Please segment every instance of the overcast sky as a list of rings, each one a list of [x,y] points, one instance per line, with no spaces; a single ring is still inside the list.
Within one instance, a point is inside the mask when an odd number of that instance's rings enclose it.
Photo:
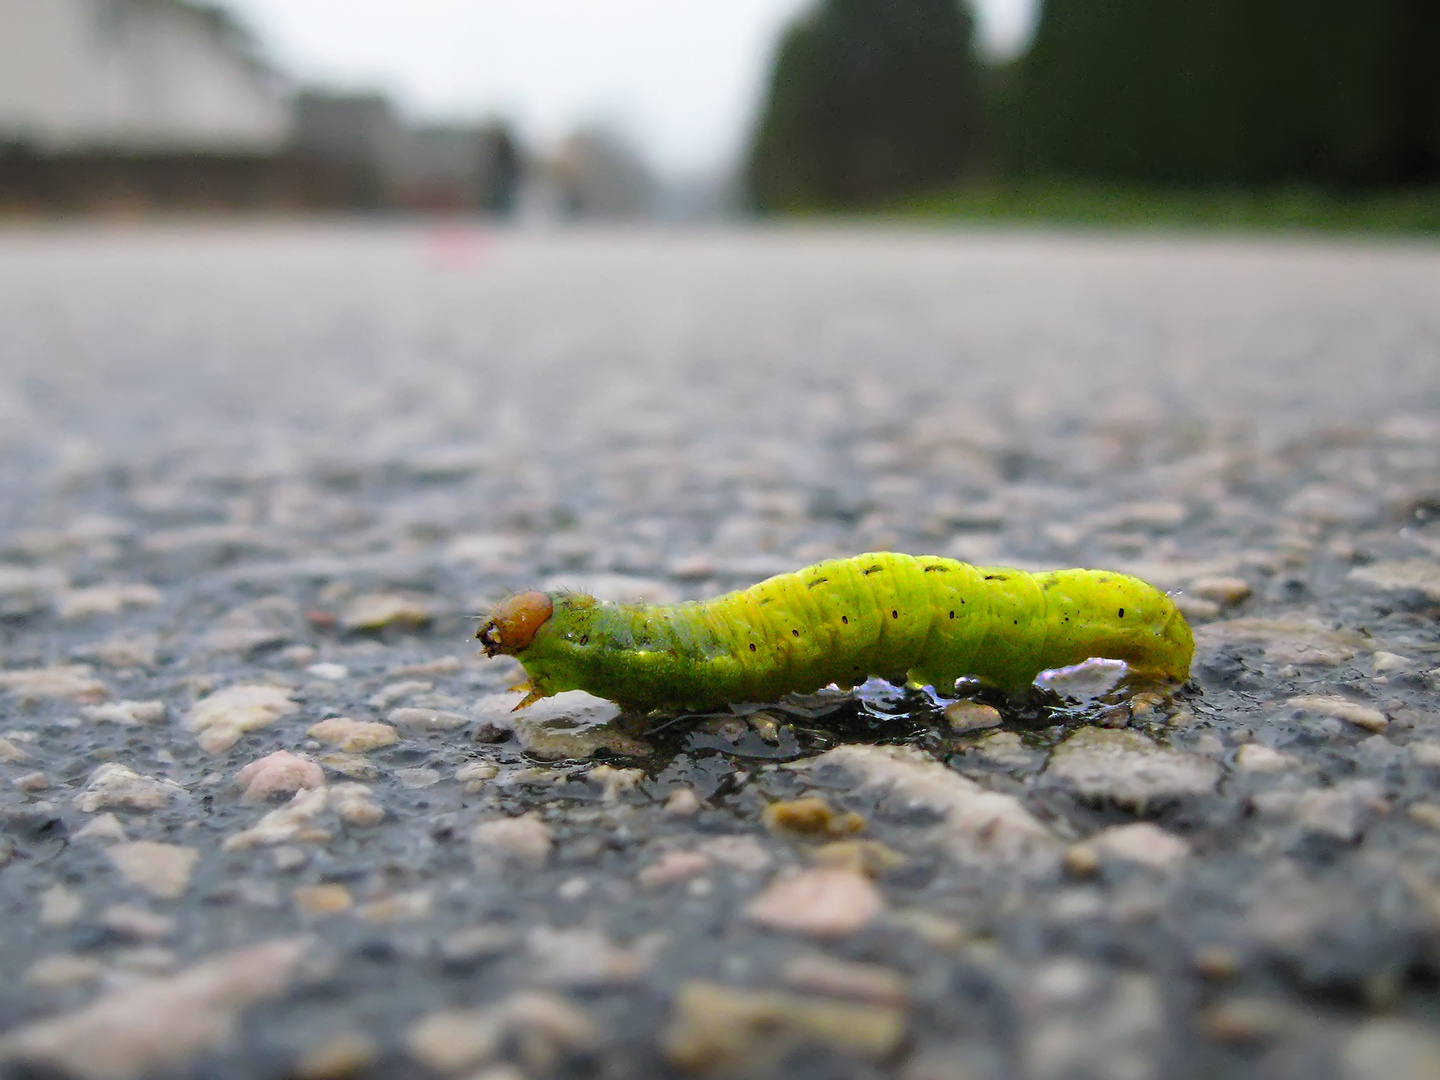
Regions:
[[[704,171],[729,162],[743,142],[753,118],[779,32],[810,0],[220,0],[258,34],[269,55],[288,73],[306,82],[388,91],[407,114],[420,119],[466,119],[496,114],[516,121],[524,139],[546,146],[583,123],[604,123],[624,131],[655,164],[670,172]],[[976,0],[982,41],[995,51],[1013,51],[1029,30],[1033,0]]]

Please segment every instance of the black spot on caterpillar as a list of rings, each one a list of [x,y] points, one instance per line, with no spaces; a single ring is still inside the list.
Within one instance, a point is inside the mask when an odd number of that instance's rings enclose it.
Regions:
[[[765,701],[831,684],[853,685],[858,675],[906,672],[911,680],[945,689],[963,677],[976,678],[1008,692],[1024,690],[1040,671],[1100,658],[1123,660],[1138,672],[1178,682],[1186,680],[1193,653],[1192,631],[1168,597],[1141,580],[1112,572],[1072,569],[1033,574],[1008,568],[976,567],[935,556],[873,553],[827,562],[707,601],[665,606],[611,604],[582,594],[525,592],[498,605],[477,633],[488,655],[509,654],[520,660],[530,678],[530,692],[518,708],[564,690],[583,689],[635,709],[666,707],[702,709],[737,701]]]

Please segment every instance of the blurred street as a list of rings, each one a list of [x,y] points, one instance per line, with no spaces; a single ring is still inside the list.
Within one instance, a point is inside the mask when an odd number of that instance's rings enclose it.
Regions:
[[[710,1073],[921,1080],[1433,1077],[1440,1073],[1440,708],[1440,249],[1433,244],[844,227],[530,229],[440,223],[15,227],[0,233],[0,942],[0,1061],[81,1077],[664,1076]],[[1179,594],[1200,640],[1192,686],[1169,698],[1067,688],[1024,709],[989,700],[960,713],[885,691],[666,725],[571,701],[512,715],[514,664],[475,657],[472,617],[514,589],[583,587],[611,600],[702,598],[831,556],[890,549],[1006,565],[1119,567]],[[791,829],[767,805],[812,796],[863,823]]]

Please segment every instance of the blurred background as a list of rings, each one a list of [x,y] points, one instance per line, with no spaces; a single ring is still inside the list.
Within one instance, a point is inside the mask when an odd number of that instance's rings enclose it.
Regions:
[[[365,212],[488,215],[540,221],[596,218],[723,219],[758,214],[881,213],[926,218],[1309,225],[1440,231],[1440,5],[1431,0],[708,0],[48,0],[0,0],[0,215]]]

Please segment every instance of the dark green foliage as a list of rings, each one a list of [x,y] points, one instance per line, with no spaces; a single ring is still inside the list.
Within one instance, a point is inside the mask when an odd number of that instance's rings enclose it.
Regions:
[[[1440,178],[1440,5],[1433,0],[1046,0],[1034,46],[1011,75],[1003,127],[1012,164],[1024,171],[1149,183],[1262,185],[1296,181],[1334,187],[1410,183]]]
[[[778,53],[769,97],[751,153],[748,178],[752,195],[760,209],[859,206],[955,183],[975,154],[980,109],[968,14],[956,0],[823,0],[819,7],[789,30]]]

